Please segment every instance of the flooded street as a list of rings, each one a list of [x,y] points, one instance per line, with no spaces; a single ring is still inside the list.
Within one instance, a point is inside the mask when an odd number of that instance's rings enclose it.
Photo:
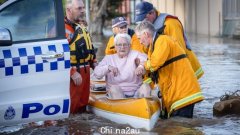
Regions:
[[[38,134],[63,135],[70,134],[83,135],[92,134],[96,135],[103,134],[113,134],[111,131],[115,129],[132,130],[131,134],[150,134],[148,135],[163,134],[171,135],[180,134],[198,134],[231,135],[240,134],[240,116],[230,115],[222,117],[213,117],[213,106],[215,102],[219,101],[220,97],[227,92],[233,92],[240,89],[240,40],[236,40],[219,38],[210,38],[202,36],[198,36],[196,37],[189,37],[194,51],[198,57],[205,73],[203,77],[199,80],[205,99],[205,100],[195,105],[194,115],[194,119],[178,118],[173,118],[166,120],[159,120],[152,131],[148,132],[144,130],[131,128],[130,126],[117,124],[105,119],[99,117],[93,114],[89,113],[74,115],[67,119],[58,121],[52,125],[44,125],[40,122],[39,125],[25,125],[10,127],[0,127],[0,134],[12,134],[16,135],[21,134],[33,135]],[[105,44],[102,44],[101,38],[94,37],[95,41],[98,41],[94,44],[98,49],[98,59],[100,60],[104,56]],[[102,43],[106,43],[105,39]]]

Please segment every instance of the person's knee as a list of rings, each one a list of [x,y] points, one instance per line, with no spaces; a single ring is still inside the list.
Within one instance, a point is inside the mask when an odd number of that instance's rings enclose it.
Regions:
[[[109,97],[113,99],[122,98],[124,98],[125,97],[122,91],[121,92],[121,88],[118,86],[114,85],[112,86],[111,86],[109,91],[108,92]]]
[[[148,91],[152,90],[151,89],[150,85],[145,83],[144,82],[141,86],[142,88]]]

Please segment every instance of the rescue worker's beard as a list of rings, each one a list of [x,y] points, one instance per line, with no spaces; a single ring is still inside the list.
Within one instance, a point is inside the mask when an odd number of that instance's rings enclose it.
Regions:
[[[118,29],[116,27],[112,29],[114,35],[118,34]]]
[[[145,36],[143,43],[142,43],[146,49],[147,48],[151,45],[149,44],[152,44],[152,41],[148,40],[147,36],[146,38]]]
[[[128,29],[120,29],[119,27],[119,33],[127,33],[128,31]]]
[[[86,19],[85,15],[80,15],[74,18],[75,23],[76,22],[79,22],[87,20]]]
[[[146,18],[142,21],[147,21],[151,23],[153,23],[153,21],[149,20],[151,19]]]
[[[122,33],[127,33],[129,31],[125,30],[122,30]]]
[[[144,47],[147,48],[151,45],[145,42],[144,44],[143,42]]]

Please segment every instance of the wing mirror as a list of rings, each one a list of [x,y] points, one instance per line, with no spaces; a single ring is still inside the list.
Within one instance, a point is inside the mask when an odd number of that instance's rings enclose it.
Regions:
[[[8,46],[12,45],[12,37],[11,33],[8,29],[0,27],[0,46]]]

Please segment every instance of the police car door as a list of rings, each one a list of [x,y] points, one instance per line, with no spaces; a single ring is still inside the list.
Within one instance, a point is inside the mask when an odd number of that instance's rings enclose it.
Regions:
[[[66,37],[65,39],[64,18],[62,0],[8,0],[7,2],[0,6],[0,26],[2,30],[2,36],[0,30],[0,38],[4,38],[4,30],[9,30],[12,37],[12,44],[9,45],[3,42],[0,42],[0,125],[8,125],[36,121],[65,118],[68,117],[70,105],[69,86],[69,79],[70,58],[69,47]]]

